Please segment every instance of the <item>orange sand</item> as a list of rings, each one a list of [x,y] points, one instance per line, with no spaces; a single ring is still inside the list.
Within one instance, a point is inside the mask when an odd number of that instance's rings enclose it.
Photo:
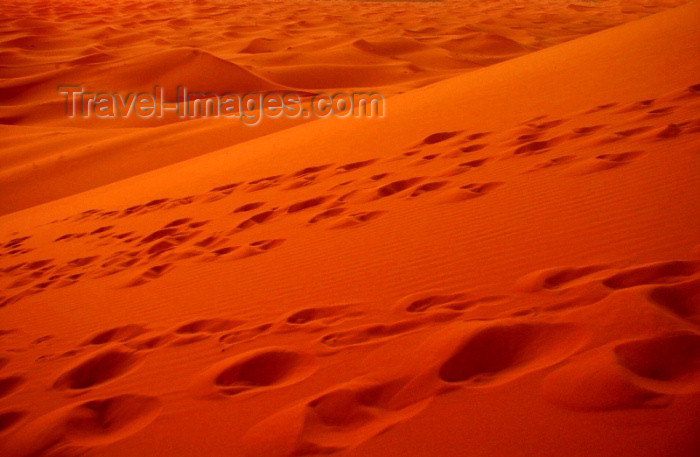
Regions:
[[[345,456],[349,457],[696,456],[700,449],[700,2],[642,0],[556,1],[339,2],[16,1],[0,7],[0,456],[221,457]],[[385,119],[265,120],[255,128],[228,119],[66,120],[56,85],[80,83],[93,90],[147,90],[155,84],[214,90],[380,90],[388,97]]]

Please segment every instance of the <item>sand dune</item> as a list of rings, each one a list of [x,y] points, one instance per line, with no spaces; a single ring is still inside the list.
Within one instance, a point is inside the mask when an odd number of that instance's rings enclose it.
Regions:
[[[70,68],[41,74],[27,78],[15,78],[15,85],[6,85],[0,93],[0,101],[6,104],[27,104],[41,99],[53,91],[53,98],[62,97],[55,89],[69,81],[74,85],[81,85],[86,91],[97,92],[153,92],[154,86],[159,85],[165,89],[165,101],[174,101],[176,97],[176,87],[183,84],[191,92],[199,91],[221,94],[228,92],[240,93],[255,92],[264,92],[283,89],[283,87],[267,81],[237,65],[196,49],[180,48],[161,52],[152,53],[107,63],[105,55],[93,54],[70,62]]]
[[[86,119],[68,120],[64,114],[64,97],[55,91],[58,84],[81,84],[96,91],[125,90],[151,90],[156,83],[168,89],[182,83],[207,91],[280,89],[290,86],[301,91],[357,89],[378,89],[388,96],[601,30],[677,5],[681,0],[645,2],[643,6],[617,0],[603,0],[593,5],[578,2],[570,9],[566,3],[532,2],[526,6],[517,1],[491,2],[469,1],[434,2],[393,5],[385,3],[315,2],[254,3],[204,3],[175,2],[166,8],[159,2],[138,1],[110,6],[98,2],[81,0],[79,11],[70,3],[6,2],[3,12],[7,17],[0,29],[3,40],[0,44],[0,124],[15,126],[56,126],[55,134],[82,138],[80,162],[88,151],[98,157],[104,151],[100,139],[114,132],[86,133],[84,129],[101,131],[116,128],[134,129],[128,135],[140,136],[142,128],[172,123],[178,119],[136,121],[120,119],[108,122]],[[167,144],[168,154],[153,146],[139,149],[150,158],[136,161],[124,157],[130,164],[128,172],[111,175],[114,163],[91,160],[92,179],[65,166],[66,153],[51,154],[51,160],[35,160],[31,153],[21,168],[0,166],[0,213],[7,213],[154,169],[295,124],[261,127],[243,135],[211,134],[204,138],[227,136],[210,147],[178,147]],[[201,146],[200,123],[178,125],[178,132],[188,132]],[[26,141],[4,146],[3,156],[20,153]],[[34,180],[45,181],[47,191],[35,188]],[[206,130],[223,132],[213,124]],[[15,197],[6,199],[10,188]],[[179,153],[169,153],[174,146]]]
[[[84,11],[62,8],[60,3],[11,4],[3,42],[4,117],[0,181],[0,453],[10,456],[394,456],[694,456],[699,451],[700,361],[700,204],[700,156],[700,2],[626,2],[323,2],[239,4],[202,1],[175,5],[190,14],[177,16],[163,2],[87,3]],[[238,85],[265,90],[286,87],[303,90],[372,88],[391,92],[384,119],[274,120],[252,129],[222,118],[141,124],[63,123],[47,88],[63,74],[130,88],[185,80],[217,92]],[[38,30],[62,28],[72,20],[82,26],[50,46]]]

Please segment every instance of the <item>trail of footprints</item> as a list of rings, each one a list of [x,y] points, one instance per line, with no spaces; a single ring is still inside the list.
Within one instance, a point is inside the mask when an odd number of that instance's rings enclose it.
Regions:
[[[100,222],[89,231],[63,234],[54,239],[56,243],[83,243],[96,254],[63,262],[48,258],[20,261],[0,268],[0,280],[5,284],[0,296],[0,308],[49,289],[67,287],[80,281],[125,273],[131,276],[124,285],[130,287],[142,285],[162,277],[184,261],[216,261],[240,259],[266,253],[285,243],[285,238],[261,239],[243,243],[235,242],[239,233],[284,218],[295,217],[299,224],[337,229],[359,227],[382,217],[388,210],[380,203],[387,198],[400,198],[408,202],[433,196],[440,203],[462,202],[489,195],[508,183],[504,181],[475,181],[467,178],[477,170],[507,168],[512,160],[534,159],[528,173],[555,168],[572,175],[583,175],[610,170],[645,158],[644,142],[668,141],[700,133],[700,118],[670,123],[665,119],[683,109],[695,113],[700,105],[700,84],[658,98],[626,104],[611,103],[595,107],[570,119],[550,119],[541,115],[503,133],[450,131],[433,133],[389,161],[409,161],[406,165],[389,172],[382,171],[385,161],[371,159],[338,165],[328,164],[310,166],[287,175],[273,175],[246,182],[223,184],[206,193],[178,198],[162,198],[121,210],[90,210],[63,220],[74,222]],[[230,197],[235,191],[239,202],[222,217],[224,228],[214,229],[215,221],[184,218],[175,219],[149,234],[119,229],[121,219],[185,205],[211,203]],[[309,186],[325,186],[327,190],[285,206],[275,206],[266,199],[245,199],[258,193],[274,191],[294,192]],[[21,259],[33,252],[31,237],[19,235],[0,246],[0,259]],[[619,116],[618,123],[568,127],[574,120],[600,114]],[[605,152],[607,145],[637,141],[628,151]],[[98,254],[103,246],[111,247],[108,254]],[[413,173],[430,164],[430,171]],[[504,170],[502,179],[511,179]],[[114,251],[114,244],[124,248]]]
[[[136,323],[100,331],[66,351],[38,356],[37,363],[63,364],[49,387],[67,395],[92,391],[91,400],[81,400],[37,417],[35,412],[4,406],[0,411],[0,432],[16,447],[42,453],[64,446],[79,447],[115,441],[144,428],[161,413],[162,405],[158,396],[130,393],[106,397],[98,395],[101,386],[127,378],[163,349],[214,341],[225,357],[201,373],[194,373],[183,389],[198,398],[236,398],[273,389],[293,388],[323,369],[322,358],[365,345],[389,345],[415,334],[428,334],[413,360],[390,372],[369,373],[300,400],[251,428],[242,443],[253,454],[266,447],[271,436],[279,436],[278,455],[337,452],[355,445],[420,412],[433,396],[477,386],[481,388],[511,382],[532,371],[546,370],[539,394],[557,407],[587,411],[666,407],[676,396],[700,391],[700,261],[680,260],[628,267],[597,265],[544,269],[521,278],[512,294],[477,294],[461,291],[428,291],[399,299],[388,316],[375,316],[354,304],[302,308],[267,322],[218,317],[186,322],[164,331]],[[444,203],[465,201],[497,192],[507,181],[476,181],[462,178],[483,167],[494,168],[514,160],[534,160],[529,173],[555,169],[575,175],[603,172],[645,158],[644,142],[669,141],[700,133],[700,119],[669,123],[664,119],[679,111],[680,102],[697,109],[699,84],[657,100],[601,105],[581,115],[611,113],[622,118],[620,123],[567,128],[571,120],[535,118],[506,133],[435,132],[389,161],[408,161],[400,173],[382,171],[383,160],[373,159],[340,165],[328,164],[308,167],[293,173],[219,186],[202,195],[160,199],[121,210],[89,210],[65,221],[92,223],[90,231],[60,234],[54,243],[84,243],[91,254],[61,262],[49,256],[23,260],[34,252],[32,237],[19,234],[0,245],[0,259],[12,261],[0,269],[0,306],[9,306],[27,296],[72,285],[82,280],[125,274],[124,287],[136,287],[163,276],[184,261],[208,262],[241,259],[269,252],[286,242],[281,237],[236,243],[239,234],[280,218],[297,217],[300,224],[336,229],[356,227],[380,218],[387,210],[374,204],[388,198],[401,198],[407,202],[432,196]],[[146,234],[119,228],[125,218],[187,205],[219,202],[234,194],[251,197],[272,190],[294,191],[311,186],[325,186],[325,190],[285,206],[273,206],[266,197],[243,199],[228,209],[226,229],[212,221],[180,216]],[[591,331],[567,317],[570,313],[605,312],[622,293],[633,317],[641,306],[671,323],[666,331],[654,321],[646,337],[593,337]],[[26,388],[28,375],[14,367],[11,347],[0,355],[0,398],[7,399]],[[282,334],[304,334],[312,342],[302,350],[264,345],[265,338]],[[77,418],[94,422],[89,433],[71,433]],[[54,343],[51,334],[31,341],[32,348],[50,348]],[[625,152],[605,152],[606,144],[633,143]],[[272,432],[291,423],[296,433],[282,435]],[[56,434],[35,442],[39,430],[56,430]],[[0,329],[0,339],[15,338],[13,329]],[[240,352],[240,345],[253,342],[261,348]],[[111,253],[100,254],[102,245]]]
[[[102,330],[90,335],[66,353],[41,356],[36,363],[54,363],[59,367],[49,388],[70,397],[78,393],[91,393],[90,397],[36,417],[23,409],[0,409],[0,431],[12,446],[44,453],[65,446],[90,446],[91,438],[107,444],[142,429],[158,416],[163,406],[158,395],[129,393],[108,397],[99,395],[101,386],[137,375],[140,367],[154,357],[167,356],[163,349],[208,341],[223,354],[219,360],[199,372],[190,373],[178,383],[180,392],[203,401],[215,398],[232,400],[301,384],[323,369],[326,358],[367,345],[401,345],[401,339],[420,334],[413,356],[391,367],[368,365],[367,372],[289,404],[247,431],[242,443],[253,456],[274,448],[277,455],[286,456],[314,452],[334,453],[356,445],[421,412],[433,397],[461,389],[486,388],[512,382],[535,371],[543,371],[538,394],[557,407],[579,411],[600,411],[666,407],[677,396],[700,392],[700,260],[676,260],[640,265],[593,265],[540,270],[520,278],[511,292],[497,295],[471,291],[423,291],[400,298],[387,312],[355,303],[299,308],[268,321],[221,316],[185,322],[164,331],[136,323]],[[653,315],[644,337],[630,336],[615,329],[585,326],[586,318],[575,317],[617,311],[610,300],[627,302],[629,316]],[[23,388],[28,374],[15,371],[11,354],[0,357],[0,396],[7,398]],[[88,440],[72,432],[77,416],[94,421]],[[307,342],[282,347],[265,343],[294,333]],[[57,430],[53,437],[33,442],[31,436],[44,429]],[[53,339],[47,337],[31,342],[51,348]],[[244,343],[256,340],[256,349],[240,349]],[[295,433],[278,433],[280,426]],[[282,439],[270,448],[269,439]],[[0,338],[13,334],[7,329]]]

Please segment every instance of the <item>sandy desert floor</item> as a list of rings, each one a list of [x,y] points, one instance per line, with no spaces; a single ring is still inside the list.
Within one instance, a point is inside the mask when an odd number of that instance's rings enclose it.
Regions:
[[[344,456],[470,457],[538,456],[687,457],[700,455],[700,39],[700,2],[678,0],[367,2],[349,1],[115,1],[8,0],[0,4],[0,456],[217,457]],[[229,119],[67,119],[57,86],[74,82],[96,91],[144,91],[157,85],[219,91],[378,91],[386,95],[385,118],[270,119],[253,128]]]

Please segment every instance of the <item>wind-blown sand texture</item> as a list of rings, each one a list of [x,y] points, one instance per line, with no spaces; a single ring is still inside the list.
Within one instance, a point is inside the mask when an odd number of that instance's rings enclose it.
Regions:
[[[639,0],[406,2],[306,1],[302,2],[16,1],[0,7],[0,456],[219,457],[342,456],[346,457],[693,456],[700,454],[700,37],[700,2]],[[56,85],[78,83],[93,90],[147,90],[156,84],[222,91],[378,90],[387,95],[387,115],[382,119],[264,120],[255,128],[228,119],[66,120]]]

